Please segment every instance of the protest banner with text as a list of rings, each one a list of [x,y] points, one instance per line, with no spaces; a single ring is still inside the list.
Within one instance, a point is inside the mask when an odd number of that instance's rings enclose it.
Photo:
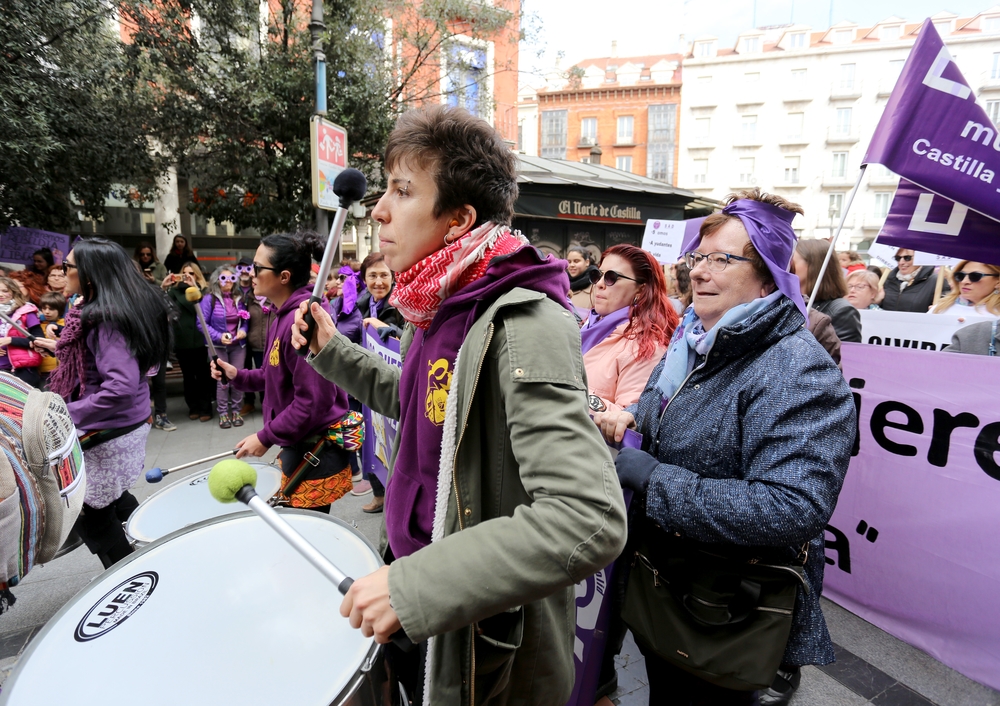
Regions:
[[[826,565],[824,595],[848,610],[973,679],[1000,690],[1000,611],[995,608],[1000,591],[1000,543],[994,540],[1000,528],[1000,399],[988,381],[1000,379],[1000,358],[888,348],[846,343],[842,344],[842,364],[858,409],[858,443],[835,511],[826,530]]]
[[[1000,219],[1000,182],[996,176],[1000,169],[1000,135],[959,70],[929,18],[923,24],[873,136],[864,160],[864,164],[879,163],[923,188],[962,204],[990,218]]]
[[[384,486],[388,480],[388,468],[392,448],[398,428],[398,421],[384,416],[366,407],[362,407],[362,413],[365,421],[366,433],[362,448],[362,463],[365,471],[376,476]],[[366,326],[364,334],[365,347],[374,352],[391,365],[401,367],[400,345],[399,340],[391,337],[384,343],[374,327]]]
[[[939,351],[951,343],[953,334],[962,327],[982,321],[992,321],[994,317],[972,313],[962,316],[951,314],[932,314],[878,310],[861,310],[862,334],[862,341],[867,344],[934,351]]]
[[[43,248],[48,248],[53,251],[56,263],[60,263],[70,249],[70,239],[68,235],[23,227],[11,227],[0,233],[0,262],[30,265],[32,261],[32,253]]]

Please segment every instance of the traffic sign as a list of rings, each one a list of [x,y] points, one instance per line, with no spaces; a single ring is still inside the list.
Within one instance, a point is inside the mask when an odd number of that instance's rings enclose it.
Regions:
[[[340,204],[339,198],[333,193],[333,184],[337,175],[347,167],[347,134],[344,128],[315,115],[310,122],[312,181],[312,200],[315,207],[333,210],[337,209]]]

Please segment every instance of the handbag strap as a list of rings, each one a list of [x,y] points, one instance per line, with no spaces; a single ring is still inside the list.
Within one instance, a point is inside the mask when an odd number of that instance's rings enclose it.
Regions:
[[[286,498],[290,498],[301,483],[307,469],[307,465],[318,466],[321,452],[327,441],[326,436],[321,436],[311,450],[305,453],[293,472],[285,486],[281,488],[280,494]]]

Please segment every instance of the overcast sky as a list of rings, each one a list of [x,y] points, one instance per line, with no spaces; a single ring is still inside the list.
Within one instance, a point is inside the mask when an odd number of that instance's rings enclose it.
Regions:
[[[679,36],[684,34],[688,41],[703,35],[717,35],[722,46],[733,46],[738,33],[752,27],[794,22],[807,24],[817,29],[829,27],[832,13],[833,24],[846,20],[869,26],[894,14],[914,23],[944,10],[965,17],[972,16],[992,7],[995,3],[983,0],[831,0],[820,0],[671,0],[523,0],[523,11],[537,15],[541,28],[539,41],[522,45],[521,72],[542,71],[553,66],[558,52],[565,53],[561,67],[566,68],[583,59],[610,55],[611,41],[617,40],[619,57],[673,52],[677,50]],[[544,53],[540,59],[535,56],[540,51]]]

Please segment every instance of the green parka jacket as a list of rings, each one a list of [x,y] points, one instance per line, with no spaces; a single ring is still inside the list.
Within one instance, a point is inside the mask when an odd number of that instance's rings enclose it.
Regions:
[[[571,313],[538,292],[517,288],[502,296],[475,322],[463,344],[452,383],[457,409],[447,410],[446,425],[454,419],[454,461],[449,486],[442,539],[390,564],[389,583],[392,604],[408,636],[415,642],[430,639],[424,703],[436,706],[481,705],[551,706],[566,703],[574,685],[575,584],[614,561],[625,545],[626,523],[622,493],[610,454],[588,412],[579,331]],[[400,371],[338,334],[311,362],[315,369],[377,412],[398,419]],[[400,344],[404,357],[414,332],[409,325]]]

